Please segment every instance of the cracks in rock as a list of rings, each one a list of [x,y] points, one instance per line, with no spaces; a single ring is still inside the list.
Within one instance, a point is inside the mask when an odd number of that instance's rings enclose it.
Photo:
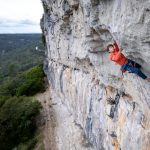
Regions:
[[[90,60],[90,58],[88,57],[81,59],[77,57],[75,57],[76,64],[80,66],[81,69],[82,67],[82,69],[85,73],[89,73],[90,68],[91,69],[91,71],[94,66]]]
[[[60,63],[58,64],[65,66],[67,68],[71,68],[71,66],[67,65],[62,63],[57,60],[55,60],[52,58],[49,60],[56,63]]]
[[[112,144],[115,148],[115,150],[121,150],[120,145],[117,138],[113,138],[112,140]]]
[[[51,108],[56,105],[57,105],[57,103],[53,103],[48,106]]]
[[[59,9],[62,5],[63,0],[61,0],[59,4],[57,4],[57,5]]]
[[[49,68],[48,71],[47,76],[48,74],[48,80],[50,81],[53,88],[54,90],[55,88],[55,77],[54,68],[51,66],[47,67]]]
[[[124,101],[132,107],[132,111],[133,113],[138,105],[137,103],[133,101],[132,103],[131,100],[133,99],[128,99],[130,100],[126,100]],[[129,115],[129,112],[128,113]]]
[[[66,0],[64,0],[62,4],[62,8],[64,12],[64,14],[62,18],[64,22],[67,22],[65,23],[69,22],[69,19],[72,14],[73,16],[73,10],[69,4],[70,3]]]
[[[114,99],[111,97],[110,96],[107,100],[108,104],[110,104],[111,105],[110,114],[106,114],[112,119],[114,120],[112,121],[116,121],[118,117],[118,106],[120,98],[122,95],[122,91],[119,92],[118,89]]]
[[[70,64],[70,66],[55,60],[51,58],[50,61],[57,63],[58,63],[63,66],[65,67],[63,68],[69,68],[73,70],[80,71],[81,69],[77,67],[72,67]]]
[[[116,92],[115,98],[109,97],[105,100],[107,100],[107,104],[111,105],[110,109],[110,113],[106,115],[109,116],[115,123],[118,119],[118,107],[119,101],[121,97],[128,97],[126,96],[129,95],[125,93],[124,90],[120,89],[122,90],[118,90],[117,88],[117,94]],[[131,105],[131,103],[132,102],[128,102],[131,106],[132,104],[132,106],[133,110],[131,111],[134,111],[136,106],[136,103],[134,102],[133,101]],[[113,89],[112,87],[110,92],[113,93],[115,89]],[[133,98],[130,96],[128,96],[129,98]],[[128,112],[127,117],[129,113],[130,112]]]
[[[115,131],[113,131],[110,133],[108,134],[113,138],[117,138],[117,135]]]
[[[60,75],[60,80],[59,78],[60,82],[60,88],[62,93],[64,94],[63,89],[63,80],[62,79],[64,70],[69,67],[64,65],[63,64]]]
[[[121,150],[121,148],[117,138],[117,135],[115,131],[112,131],[112,132],[108,134],[111,136],[112,140],[112,146],[116,147],[115,148],[115,150]]]
[[[46,22],[48,23],[48,27],[49,27],[52,35],[54,35],[54,28],[56,24],[59,20],[60,19],[53,19],[51,15],[47,15],[46,19],[48,20]]]
[[[142,111],[139,111],[139,119],[138,117],[139,121],[138,119],[138,124],[140,124],[143,129],[147,128],[145,126],[146,118]]]
[[[85,134],[84,133],[83,138],[82,145],[85,147],[93,147],[93,144],[90,143],[87,138]]]
[[[136,102],[131,103],[133,104],[133,111],[134,111],[136,106]]]
[[[69,68],[74,71],[81,71],[86,74],[87,74],[91,73],[88,71],[90,70],[86,70],[84,65],[82,66],[81,64],[86,64],[86,65],[88,64],[89,66],[93,66],[90,61],[89,58],[87,59],[83,59],[78,61],[78,65],[80,64],[81,66],[77,66],[75,67],[67,65],[63,63],[57,61],[53,59],[50,59],[51,62],[54,63],[58,64],[62,66],[62,68],[60,72],[60,78],[59,76],[60,85],[60,89],[63,94],[63,78],[62,80],[63,76],[63,73],[66,68]],[[52,67],[48,67],[48,63],[45,67],[45,70],[49,71],[46,73],[48,75],[48,79],[49,79],[53,86],[54,87],[55,80],[54,77],[55,79],[54,75],[55,77],[54,72],[54,68]],[[97,79],[96,84],[99,84],[99,80],[98,81]],[[86,68],[88,69],[88,67]]]
[[[91,96],[90,101],[89,110],[88,115],[86,119],[85,132],[85,139],[87,140],[87,144],[91,146],[93,145],[92,142],[93,144],[92,137],[92,127],[93,123],[92,118],[92,113],[91,115],[92,111],[92,98]]]
[[[92,71],[93,64],[91,63],[89,58],[82,59],[78,59],[76,56],[77,60],[76,58],[76,64],[70,65],[68,61],[67,63],[69,64],[66,64],[62,62],[58,61],[60,60],[55,60],[51,58],[49,60],[53,62],[57,63],[67,68],[69,68],[76,71],[81,71],[86,74],[88,74],[92,73],[93,75],[93,69]],[[89,69],[90,67],[91,69],[92,70]]]
[[[62,67],[62,68],[60,76],[60,80],[59,78],[60,82],[60,89],[63,94],[63,82],[62,78],[64,70],[64,67]]]
[[[145,117],[143,113],[141,117],[141,122],[140,123],[143,129],[144,128],[145,130],[145,126],[144,123]]]
[[[78,123],[74,120],[74,124],[78,127],[79,127],[79,129],[83,130],[83,129],[82,125]]]
[[[150,15],[150,9],[148,8],[144,8],[140,17],[139,22],[139,23],[143,24],[147,22],[146,21],[150,20],[148,18],[150,17],[149,13]]]
[[[123,97],[128,99],[133,100],[133,99],[131,95],[127,93],[123,93]]]
[[[79,8],[79,3],[78,3],[74,5],[72,5],[72,7],[76,12]]]
[[[69,19],[72,14],[65,14],[62,18],[63,21],[61,25],[60,24],[60,29],[61,33],[66,35],[66,36],[70,35],[72,31],[71,28],[70,23],[70,19]]]
[[[58,53],[59,60],[60,58],[61,60],[60,55],[61,57],[60,52],[60,45],[59,47],[60,43],[60,31],[58,36],[57,37],[59,38],[55,38],[59,40],[56,40],[56,45]]]
[[[99,90],[98,94],[97,99],[99,102],[103,99],[103,97],[105,86],[102,82],[100,85],[100,78],[99,80],[97,76],[96,78],[96,74],[93,74],[93,76],[91,82],[93,82],[95,87],[98,86],[100,90]]]
[[[60,41],[61,40],[60,37],[60,32],[58,36],[58,42],[57,40],[56,46],[59,52],[60,46],[59,47]],[[60,55],[59,53],[59,57],[60,59]]]
[[[44,69],[43,67],[45,74],[46,74],[49,81],[51,82],[52,88],[55,88],[55,76],[54,69],[51,64],[51,66],[49,66],[48,61],[49,60],[45,60],[44,63]]]
[[[99,25],[95,26],[92,26],[91,28],[92,32],[91,30],[91,36],[88,35],[86,43],[88,46],[89,47],[88,52],[93,53],[104,52],[106,51],[105,48],[108,43],[112,40],[112,37],[108,28],[109,27],[107,27],[104,25]]]
[[[68,13],[72,12],[71,8],[67,0],[63,0],[62,7],[62,8],[64,12],[64,14],[70,14]]]
[[[137,103],[136,102],[132,102],[129,100],[125,100],[126,105],[128,108],[128,105],[130,105],[130,109],[128,110],[127,108],[127,113],[126,115],[128,118],[130,114],[131,115],[135,112],[133,111],[137,111],[135,110],[137,106],[136,107]]]
[[[96,138],[92,131],[93,129],[93,115],[92,117],[93,113],[93,101],[94,99],[92,95],[93,95],[95,86],[93,86],[93,88],[91,90],[91,94],[89,108],[88,114],[86,120],[84,135],[84,140],[85,138],[84,142],[86,143],[84,143],[86,147],[91,147],[96,146],[100,147],[99,146],[97,143]],[[101,146],[102,148],[102,145]]]
[[[113,98],[109,97],[107,100],[107,103],[111,105],[112,105],[116,104],[115,100]]]
[[[94,6],[98,6],[100,2],[100,0],[90,0],[93,7]]]
[[[45,59],[44,62],[43,69],[45,73],[46,75],[48,71],[48,59]]]

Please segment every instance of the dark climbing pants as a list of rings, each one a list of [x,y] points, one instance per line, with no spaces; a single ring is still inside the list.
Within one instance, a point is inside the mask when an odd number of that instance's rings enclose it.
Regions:
[[[140,70],[141,66],[141,65],[129,59],[128,58],[128,63],[121,66],[121,70],[125,70],[129,72],[129,73],[133,73],[137,75],[143,79],[146,79],[148,77]]]

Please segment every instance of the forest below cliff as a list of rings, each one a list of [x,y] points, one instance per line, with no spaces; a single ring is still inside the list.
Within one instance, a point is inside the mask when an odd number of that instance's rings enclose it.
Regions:
[[[0,146],[0,150],[10,150],[14,148],[18,150],[29,150],[33,149],[36,144],[38,136],[37,131],[36,118],[40,112],[41,108],[41,104],[35,99],[34,95],[39,92],[43,92],[45,89],[44,79],[45,75],[43,70],[44,50],[45,49],[41,41],[41,34],[1,34],[0,37],[0,85],[1,83],[0,90]]]

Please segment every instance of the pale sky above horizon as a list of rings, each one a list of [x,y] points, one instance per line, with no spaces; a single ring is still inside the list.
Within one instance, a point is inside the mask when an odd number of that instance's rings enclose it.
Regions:
[[[43,12],[43,10],[41,0],[0,0],[0,33],[41,33],[40,24],[40,20],[42,16]]]

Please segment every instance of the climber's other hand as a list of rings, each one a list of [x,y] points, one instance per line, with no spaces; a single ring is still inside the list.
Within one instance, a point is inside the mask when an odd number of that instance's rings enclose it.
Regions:
[[[118,78],[120,79],[118,80],[123,80],[124,77],[122,76]]]
[[[124,72],[120,72],[119,79],[119,80],[123,80],[124,76],[124,73],[123,75]]]

